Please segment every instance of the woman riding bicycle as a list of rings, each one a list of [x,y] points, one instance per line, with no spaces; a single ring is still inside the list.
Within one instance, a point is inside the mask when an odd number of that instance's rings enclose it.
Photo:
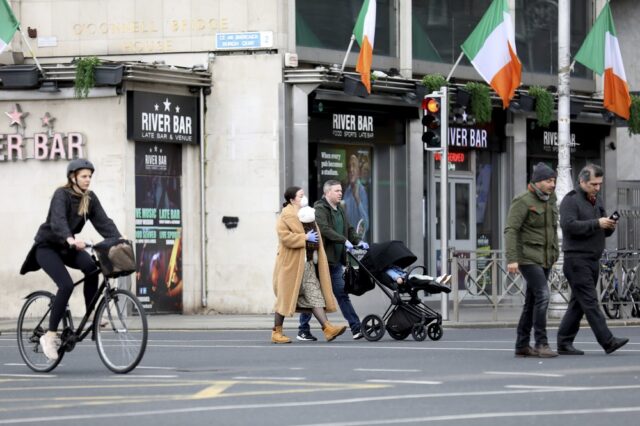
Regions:
[[[87,308],[97,291],[99,278],[95,262],[85,250],[86,245],[83,241],[75,238],[76,234],[80,233],[88,219],[103,238],[121,238],[121,235],[114,223],[105,213],[95,193],[89,190],[92,176],[95,169],[92,163],[85,159],[77,159],[70,162],[67,167],[67,183],[54,191],[45,223],[40,226],[35,237],[35,241],[21,269],[21,275],[42,268],[56,284],[58,288],[51,312],[48,331],[39,340],[47,359],[55,360],[59,357],[56,341],[58,327],[74,288],[74,283],[65,266],[82,271],[85,275],[84,288],[84,297]]]

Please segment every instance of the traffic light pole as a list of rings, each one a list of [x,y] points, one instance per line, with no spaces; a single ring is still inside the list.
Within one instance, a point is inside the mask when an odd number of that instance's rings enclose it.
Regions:
[[[442,94],[441,103],[441,142],[440,181],[440,224],[441,256],[440,262],[441,266],[440,274],[448,274],[448,202],[448,121],[449,107],[448,98],[448,90],[447,86],[443,86],[440,90]],[[448,294],[441,291],[441,311],[443,320],[449,320]],[[452,282],[452,286],[458,284]]]

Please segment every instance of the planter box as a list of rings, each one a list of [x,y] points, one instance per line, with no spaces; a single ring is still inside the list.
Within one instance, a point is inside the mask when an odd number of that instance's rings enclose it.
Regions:
[[[1,88],[32,88],[38,86],[39,72],[36,65],[10,65],[0,67],[0,78],[2,81]]]
[[[114,65],[101,65],[96,67],[95,72],[95,86],[112,86],[120,84],[122,81],[124,65],[120,64]]]
[[[358,79],[345,75],[344,78],[344,93],[348,95],[356,96],[366,98],[369,94],[366,88],[360,79]]]
[[[531,96],[525,94],[521,94],[519,98],[519,102],[520,108],[523,111],[528,111],[526,112],[534,111],[535,107],[535,98]]]

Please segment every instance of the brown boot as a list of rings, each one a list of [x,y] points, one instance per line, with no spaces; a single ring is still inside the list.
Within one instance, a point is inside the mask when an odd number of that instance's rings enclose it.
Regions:
[[[335,326],[331,324],[331,323],[327,321],[323,327],[323,331],[327,342],[329,342],[333,340],[337,337],[344,333],[347,327],[345,326]]]
[[[287,343],[291,343],[291,339],[286,336],[282,333],[282,326],[275,326],[272,330],[272,334],[271,339],[272,343],[280,344]]]

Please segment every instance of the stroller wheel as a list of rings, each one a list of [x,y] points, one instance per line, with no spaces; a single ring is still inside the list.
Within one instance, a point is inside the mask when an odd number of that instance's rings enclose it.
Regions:
[[[435,324],[430,324],[427,328],[427,333],[430,339],[434,341],[436,341],[442,338],[443,334],[443,330],[441,325],[434,323]]]
[[[363,320],[361,324],[361,330],[366,340],[371,341],[377,341],[381,339],[385,333],[385,329],[384,324],[381,318],[376,315],[372,314],[366,316]]]
[[[391,329],[387,329],[387,331],[392,338],[396,340],[403,340],[407,338],[411,333],[411,329],[404,330],[400,331],[395,331]]]
[[[426,339],[427,335],[426,329],[423,325],[419,324],[417,324],[413,326],[411,333],[415,341],[423,341]]]

